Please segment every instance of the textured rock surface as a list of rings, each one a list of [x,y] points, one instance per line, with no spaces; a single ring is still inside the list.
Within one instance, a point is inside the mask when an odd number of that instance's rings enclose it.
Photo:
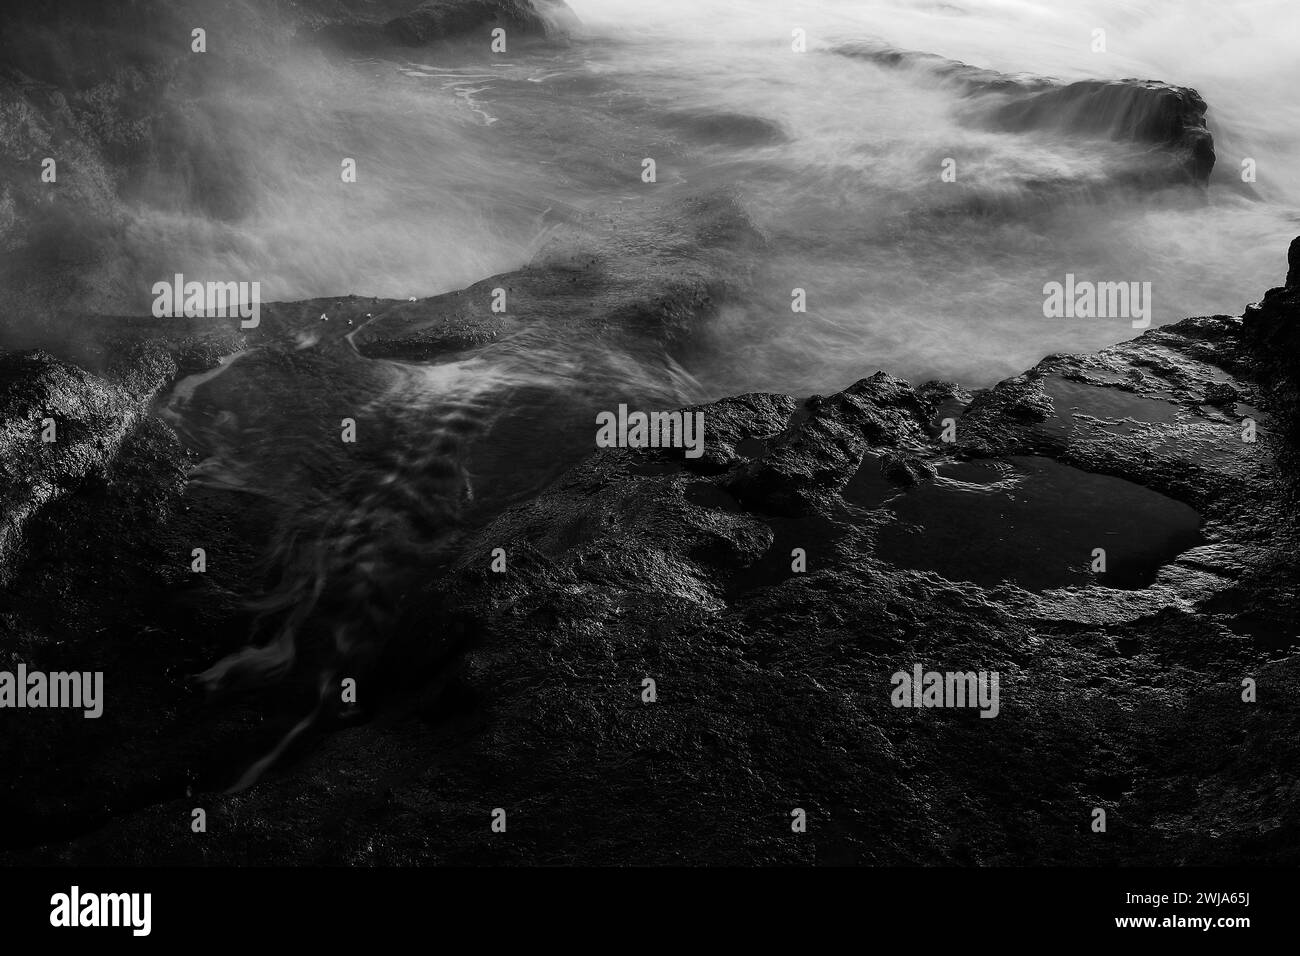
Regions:
[[[240,794],[203,793],[116,816],[96,833],[6,854],[6,859],[269,862],[1292,863],[1300,859],[1297,811],[1297,558],[1294,445],[1281,420],[1296,396],[1292,342],[1300,316],[1293,288],[1282,288],[1245,315],[1190,319],[1090,356],[1056,356],[974,398],[942,382],[915,388],[882,372],[830,397],[740,396],[704,407],[709,454],[690,461],[671,451],[606,450],[589,457],[540,494],[464,532],[454,563],[425,585],[411,631],[389,648],[402,678],[372,720],[321,737],[281,772]],[[1001,676],[1000,715],[891,707],[890,675],[918,663],[935,670],[996,670]],[[201,803],[221,840],[190,838],[188,809]],[[509,808],[508,836],[489,832],[491,808]],[[457,654],[430,660],[418,648],[451,640]],[[791,808],[808,810],[808,834],[790,833]],[[1108,811],[1107,833],[1089,831],[1095,807]],[[1258,682],[1258,703],[1242,702],[1242,679]],[[505,574],[488,570],[496,547],[509,555]],[[643,678],[657,681],[657,702],[641,702]],[[1107,549],[1107,571],[1093,571],[1094,546]],[[807,571],[791,571],[793,549],[806,551]],[[7,619],[31,632],[30,610]]]
[[[306,585],[325,592],[319,616],[357,622],[377,652],[392,633],[414,638],[385,659],[429,665],[460,646],[459,635],[424,640],[430,602],[422,598],[394,608],[413,580],[425,586],[438,566],[441,541],[458,530],[465,472],[447,454],[470,435],[484,450],[478,467],[487,473],[475,506],[490,513],[509,492],[518,457],[495,451],[495,443],[522,433],[538,457],[561,460],[560,443],[535,442],[536,432],[555,428],[559,396],[503,390],[516,407],[486,411],[477,423],[465,409],[428,409],[420,374],[359,356],[349,338],[373,325],[369,346],[405,358],[442,358],[426,331],[453,353],[484,342],[502,369],[555,359],[560,342],[576,342],[560,359],[583,362],[587,387],[627,395],[620,350],[660,352],[679,344],[715,310],[728,246],[761,241],[729,199],[715,196],[619,222],[619,239],[597,257],[563,240],[545,254],[549,265],[504,278],[515,308],[530,307],[529,322],[493,315],[486,297],[463,310],[464,328],[447,334],[449,306],[472,302],[467,292],[415,302],[348,297],[262,305],[260,326],[243,331],[235,320],[70,317],[42,332],[52,351],[11,351],[0,357],[0,408],[6,465],[0,473],[0,499],[5,502],[0,607],[0,659],[4,664],[105,670],[114,704],[99,721],[51,722],[47,735],[8,735],[0,746],[8,762],[24,769],[4,783],[2,843],[82,829],[109,815],[195,787],[226,787],[311,707],[315,677],[309,669],[261,689],[238,686],[209,701],[192,678],[249,640],[268,593],[301,599],[282,585],[307,567]],[[174,412],[196,382],[219,374],[229,384],[215,414],[232,418],[231,438],[247,441],[229,456],[210,434],[188,435]],[[361,426],[379,453],[357,460],[337,440],[338,408],[354,413],[375,401],[389,404],[390,413]],[[320,519],[303,511],[300,485],[315,479],[335,498]],[[320,550],[292,548],[342,518],[348,537],[328,539],[323,572]],[[319,430],[319,461],[299,461],[303,427]],[[206,575],[188,572],[195,545],[211,556]],[[681,242],[657,241],[667,219],[686,230]],[[53,417],[59,441],[40,442],[44,418]],[[595,363],[612,357],[611,380],[600,385]],[[415,388],[409,408],[395,390]],[[369,673],[358,654],[351,673]]]

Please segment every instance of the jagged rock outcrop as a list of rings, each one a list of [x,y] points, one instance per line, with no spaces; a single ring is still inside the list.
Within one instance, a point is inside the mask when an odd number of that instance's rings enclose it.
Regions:
[[[1279,408],[1279,422],[1282,427],[1294,430],[1300,419],[1300,324],[1295,320],[1300,307],[1300,238],[1296,238],[1289,247],[1288,262],[1289,268],[1285,286],[1269,290],[1261,301],[1247,308],[1243,317],[1243,335],[1256,361],[1262,379]]]

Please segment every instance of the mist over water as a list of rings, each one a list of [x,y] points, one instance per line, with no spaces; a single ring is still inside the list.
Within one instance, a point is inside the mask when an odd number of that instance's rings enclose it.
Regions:
[[[754,390],[827,393],[882,368],[911,379],[948,378],[979,386],[1020,371],[1051,351],[1091,350],[1135,335],[1125,319],[1044,319],[1042,286],[1067,272],[1098,281],[1151,281],[1156,325],[1194,314],[1235,313],[1279,279],[1285,243],[1297,230],[1300,189],[1292,173],[1300,135],[1293,52],[1300,7],[1279,3],[884,2],[741,0],[575,0],[583,32],[566,46],[518,44],[506,57],[443,53],[402,61],[277,52],[255,97],[243,86],[209,85],[203,105],[217,117],[230,190],[202,204],[170,202],[165,182],[128,202],[126,239],[98,301],[84,303],[103,311],[144,311],[151,282],[174,273],[259,278],[264,301],[347,294],[405,297],[437,294],[525,264],[557,226],[645,202],[665,202],[709,189],[731,189],[769,241],[756,267],[763,280],[737,294],[706,334],[712,348],[696,358],[682,401]],[[1140,147],[1048,131],[997,133],[970,120],[977,102],[926,69],[889,69],[832,52],[841,43],[861,40],[949,57],[1002,72],[1058,78],[1152,78],[1197,88],[1207,101],[1219,162],[1210,188],[1133,189],[1115,181],[1115,170],[1143,162]],[[1248,156],[1258,163],[1258,183],[1240,183],[1240,162]],[[657,160],[659,183],[640,183],[640,159]],[[790,313],[790,289],[807,289],[808,313]],[[355,185],[338,178],[343,155],[359,164]],[[793,28],[807,30],[809,53],[790,52]],[[1093,28],[1106,29],[1108,53],[1090,52]],[[940,182],[941,161],[956,160],[958,183]]]
[[[1031,365],[1048,352],[1094,349],[1136,335],[1123,319],[1043,319],[1042,285],[1071,270],[1081,278],[1153,282],[1154,325],[1215,311],[1233,314],[1279,280],[1284,248],[1297,229],[1300,192],[1290,170],[1300,149],[1300,110],[1292,94],[1297,76],[1289,41],[1300,26],[1300,9],[1284,3],[884,3],[672,2],[647,9],[633,2],[580,2],[575,6],[591,29],[624,39],[620,62],[645,61],[643,77],[671,87],[673,99],[776,118],[790,133],[792,141],[758,155],[729,156],[756,219],[775,236],[778,251],[770,272],[811,291],[808,316],[772,313],[763,334],[753,336],[754,310],[735,313],[723,334],[744,356],[718,370],[724,389],[830,390],[880,367],[913,379],[937,376],[983,385]],[[1134,191],[1107,181],[1124,149],[1059,133],[995,134],[961,120],[968,108],[950,82],[923,70],[888,71],[823,52],[849,39],[870,39],[898,49],[924,51],[1007,73],[1078,79],[1150,78],[1195,87],[1206,98],[1219,161],[1209,194],[1192,189]],[[959,186],[979,192],[988,215],[948,215],[958,193],[937,175],[943,157],[956,158]],[[1240,162],[1254,158],[1259,171],[1253,197],[1240,183]],[[810,54],[790,56],[788,37],[795,26],[807,30]],[[1026,186],[1036,180],[1074,182],[1043,197]],[[1090,50],[1093,28],[1106,30],[1108,54]],[[673,70],[654,68],[674,51]]]

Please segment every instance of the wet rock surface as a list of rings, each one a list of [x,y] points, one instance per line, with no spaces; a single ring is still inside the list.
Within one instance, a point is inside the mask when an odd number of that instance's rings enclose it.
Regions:
[[[47,735],[6,742],[7,861],[439,863],[1296,863],[1300,842],[1296,808],[1298,574],[1294,439],[1296,291],[1294,278],[1244,314],[1190,319],[1089,356],[1051,356],[1026,373],[973,396],[944,382],[914,386],[881,372],[829,397],[749,394],[704,406],[707,454],[691,460],[672,449],[607,449],[587,457],[540,492],[459,527],[448,557],[405,591],[394,637],[361,682],[363,706],[331,714],[252,789],[223,795],[220,777],[277,734],[312,691],[293,682],[218,705],[197,699],[185,678],[246,637],[245,594],[266,517],[183,483],[187,449],[160,419],[138,412],[123,435],[122,416],[142,392],[37,352],[4,357],[5,441],[31,442],[36,405],[56,407],[98,437],[22,472],[68,490],[43,499],[8,473],[3,500],[33,501],[21,552],[10,552],[1,618],[5,659],[86,668],[103,661],[111,707],[101,722],[51,716]],[[293,342],[318,316],[382,314],[356,345],[428,361],[469,292],[417,309],[353,299],[273,307],[251,345]],[[1000,713],[893,707],[890,675],[916,666],[1000,673]],[[595,310],[637,340],[638,319],[656,315],[651,338],[666,342],[697,307],[635,289]],[[214,546],[251,552],[193,584],[184,568],[199,525]],[[528,272],[509,280],[541,302],[566,275]],[[189,832],[191,807],[206,808],[210,840]],[[808,811],[808,834],[790,833],[790,810]],[[494,807],[508,808],[508,834],[490,832]],[[39,749],[85,748],[42,765]],[[1107,810],[1107,832],[1090,831],[1094,808]],[[1257,702],[1242,701],[1244,679],[1257,682]],[[598,279],[618,286],[618,267]]]
[[[493,353],[520,353],[521,362],[542,362],[558,350],[573,351],[576,339],[588,338],[597,346],[613,337],[635,348],[635,339],[651,350],[684,345],[702,323],[713,315],[729,281],[737,281],[744,273],[742,250],[764,242],[732,196],[720,191],[648,209],[640,204],[584,222],[586,233],[562,229],[523,269],[485,279],[466,288],[431,299],[384,308],[357,330],[352,342],[366,357],[424,361],[455,357],[472,348],[491,343]]]
[[[22,772],[6,781],[4,845],[82,831],[115,814],[191,790],[227,787],[313,709],[321,659],[330,660],[330,621],[347,620],[362,644],[347,660],[354,679],[373,672],[401,688],[403,667],[425,678],[466,639],[444,623],[429,641],[428,620],[447,620],[436,596],[406,593],[434,577],[462,524],[498,510],[515,493],[510,473],[527,471],[511,444],[522,433],[532,454],[560,469],[590,448],[584,427],[578,455],[534,436],[572,420],[571,397],[544,393],[511,373],[538,361],[582,362],[590,401],[605,405],[630,389],[618,350],[659,351],[679,345],[712,313],[723,290],[718,260],[695,250],[761,241],[730,200],[720,195],[638,217],[599,258],[563,241],[550,253],[551,285],[540,267],[502,280],[527,306],[558,299],[530,311],[529,322],[493,315],[488,297],[463,314],[470,333],[450,344],[451,356],[409,337],[408,329],[446,328],[447,304],[470,300],[466,292],[414,302],[352,296],[263,305],[257,328],[243,330],[236,319],[68,316],[34,334],[45,346],[0,355],[0,398],[5,456],[0,648],[7,668],[103,670],[116,705],[95,721],[40,715],[44,733],[4,736],[3,753]],[[301,615],[297,666],[265,683],[232,679],[212,694],[195,677],[248,642],[268,640],[260,622],[313,604],[302,588],[319,590],[314,616]],[[495,359],[502,397],[519,405],[441,408],[429,404],[427,374],[473,348]],[[317,714],[318,729],[356,721],[384,699],[367,694],[363,708]],[[338,438],[343,415],[359,417],[365,451],[353,456]],[[353,341],[373,324],[367,343],[411,364],[373,361]],[[653,241],[669,215],[690,234],[679,244]],[[490,478],[471,502],[463,456]],[[209,563],[204,573],[192,572],[193,548],[203,547]],[[376,663],[391,634],[406,638]],[[408,410],[405,415],[363,413],[379,406]],[[614,362],[604,386],[595,365]]]
[[[1212,136],[1206,121],[1207,104],[1197,91],[1155,80],[1130,78],[1114,81],[1089,80],[1063,83],[1052,78],[1002,74],[932,54],[898,49],[866,41],[838,45],[833,52],[888,68],[919,70],[957,87],[975,103],[968,120],[1015,133],[1055,128],[1081,140],[1100,138],[1158,148],[1164,157],[1144,156],[1138,166],[1118,176],[1120,182],[1153,184],[1162,181],[1207,183],[1216,160]],[[1042,188],[1065,185],[1044,182]]]
[[[1021,101],[1007,104],[996,112],[997,120],[1008,129],[1021,130],[1054,126],[1085,134],[1100,134],[1114,138],[1159,146],[1174,152],[1191,181],[1207,182],[1215,162],[1213,140],[1206,123],[1207,104],[1195,90],[1156,82],[1129,79],[1117,82],[1083,81],[1072,83],[1058,89],[1038,92]]]

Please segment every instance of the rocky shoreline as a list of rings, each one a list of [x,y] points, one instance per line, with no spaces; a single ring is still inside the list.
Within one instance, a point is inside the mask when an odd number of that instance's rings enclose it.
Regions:
[[[106,670],[110,705],[99,722],[43,714],[40,733],[5,736],[5,860],[101,862],[463,862],[1294,863],[1300,842],[1291,800],[1297,719],[1296,396],[1297,240],[1287,283],[1237,317],[1192,318],[1091,355],[1054,357],[973,397],[953,384],[912,385],[880,372],[830,397],[751,394],[706,405],[707,455],[613,448],[593,454],[537,496],[465,527],[433,578],[409,593],[380,659],[362,665],[365,707],[341,708],[253,789],[219,792],[311,700],[306,676],[208,701],[189,678],[246,638],[263,514],[185,484],[193,454],[148,407],[149,395],[240,343],[233,338],[167,343],[145,324],[102,352],[129,355],[91,372],[46,352],[6,353],[3,363],[6,522],[3,662]],[[914,665],[1001,673],[1002,713],[992,721],[891,707],[889,675]],[[320,302],[272,307],[256,335],[272,341],[315,319]],[[72,441],[30,468],[40,408],[54,415]],[[202,576],[187,574],[188,542],[197,536],[239,555]],[[434,325],[458,294],[400,308]],[[493,807],[511,807],[510,838],[497,840],[485,824]],[[188,830],[193,805],[207,809],[211,841]],[[791,808],[808,811],[807,838],[789,832]],[[1109,571],[1091,572],[1092,545],[1108,549]],[[1109,814],[1107,833],[1090,832],[1094,808]],[[642,701],[644,678],[656,681],[657,701]],[[1256,682],[1258,701],[1242,701],[1244,679]],[[791,570],[794,548],[805,552],[806,572]],[[508,570],[490,569],[500,547]]]
[[[56,148],[90,169],[55,215],[32,183],[0,195],[1,285],[13,292],[0,319],[0,669],[104,671],[104,715],[33,709],[0,738],[0,860],[7,863],[650,864],[1292,864],[1300,860],[1297,786],[1300,458],[1300,238],[1290,245],[1287,280],[1237,316],[1192,317],[1090,355],[1055,355],[987,390],[873,374],[830,396],[746,393],[692,408],[706,420],[705,451],[593,449],[591,411],[656,393],[627,370],[667,375],[689,361],[767,239],[724,188],[673,203],[630,202],[563,229],[525,266],[425,300],[347,296],[263,305],[259,326],[85,313],[114,276],[95,273],[96,237],[113,235],[121,186],[213,152],[184,114],[198,95],[152,40],[188,34],[187,5],[117,14],[81,0],[33,8],[0,47],[3,162],[17,168]],[[1011,130],[1070,119],[1090,137],[1132,141],[1135,186],[1205,184],[1215,162],[1203,101],[1194,90],[1142,81],[1067,84],[991,73],[935,57],[857,46],[836,52],[935,73],[970,94],[969,120]],[[566,20],[563,5],[504,0],[290,3],[273,41],[358,49],[448,42],[496,23],[544,39]],[[999,714],[894,707],[890,676],[916,668],[998,673]],[[175,412],[200,384],[219,384],[250,444],[223,458]],[[193,167],[179,194],[223,222],[238,222],[240,155]],[[439,368],[474,359],[504,384],[480,403],[421,407]],[[681,121],[765,143],[783,133],[757,116],[683,112]],[[235,2],[245,33],[214,59],[221,80],[257,67],[241,42],[272,21]],[[571,379],[528,378],[538,361],[578,367]],[[343,414],[362,418],[356,449],[338,442]],[[294,498],[294,483],[310,472],[328,490]],[[1079,183],[1035,183],[1050,203]],[[62,57],[65,20],[85,23]],[[490,830],[493,809],[508,811],[508,833]],[[258,478],[220,471],[242,457]],[[502,314],[484,307],[500,288],[510,304]],[[806,811],[807,833],[791,832],[792,809]],[[976,191],[970,209],[1002,208]]]

